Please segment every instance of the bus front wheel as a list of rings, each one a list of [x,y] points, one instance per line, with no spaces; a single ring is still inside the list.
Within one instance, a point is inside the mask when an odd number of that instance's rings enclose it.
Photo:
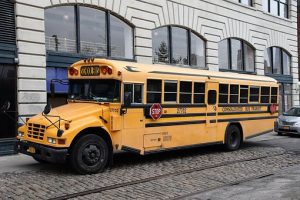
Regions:
[[[232,125],[228,127],[226,131],[225,142],[225,148],[230,151],[236,150],[240,147],[242,139],[241,133],[240,129],[236,126],[234,125]]]
[[[77,172],[81,174],[91,174],[103,171],[107,164],[109,155],[108,145],[107,144],[100,136],[92,134],[88,134],[78,139],[71,150],[70,161],[72,168]]]

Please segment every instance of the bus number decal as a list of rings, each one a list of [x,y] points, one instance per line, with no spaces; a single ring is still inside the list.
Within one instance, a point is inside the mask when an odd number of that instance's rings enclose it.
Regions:
[[[186,108],[177,108],[177,114],[186,114]]]

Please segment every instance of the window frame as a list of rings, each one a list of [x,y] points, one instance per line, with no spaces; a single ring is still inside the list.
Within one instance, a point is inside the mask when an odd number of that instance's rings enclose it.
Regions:
[[[149,93],[154,94],[160,94],[160,102],[150,102],[150,104],[155,103],[162,103],[163,101],[162,102],[163,98],[163,80],[161,79],[146,79],[146,85],[147,83],[146,90],[146,101],[147,105],[149,103],[148,100],[148,95]],[[159,91],[149,91],[148,88],[148,81],[160,81],[160,86],[161,90]]]
[[[280,0],[267,0],[268,2],[268,10],[267,12],[273,15],[275,14],[271,13],[271,1],[276,1],[277,3],[277,14],[275,16],[281,17],[284,18],[289,19],[290,12],[289,11],[290,6],[289,5],[290,1],[288,0],[287,1],[287,3],[285,3]],[[280,10],[281,5],[287,6],[287,11],[286,16],[282,16],[280,15],[281,9]]]
[[[132,61],[136,61],[135,48],[135,26],[127,20],[126,19],[119,16],[111,11],[106,9],[102,9],[94,6],[77,4],[72,4],[74,5],[63,5],[46,8],[49,9],[57,7],[62,7],[66,6],[74,8],[75,24],[76,49],[76,53],[46,49],[47,52],[64,55],[71,55],[90,56],[96,56],[101,58],[105,58],[117,60]],[[97,56],[97,54],[90,54],[82,52],[81,53],[81,48],[80,41],[81,43],[80,30],[80,7],[85,7],[94,9],[105,13],[105,25],[106,46],[107,46],[105,55],[101,55]],[[111,39],[110,28],[111,30],[110,23],[110,16],[113,16],[119,19],[131,28],[132,42],[132,58],[121,57],[111,56]],[[46,32],[45,35],[46,37]]]
[[[179,84],[179,104],[192,104],[193,102],[193,82],[191,81],[180,81]],[[181,89],[181,83],[187,83],[191,85],[191,91],[189,92],[182,92]],[[181,95],[189,95],[190,97],[190,102],[186,103],[181,103],[182,97],[181,99]]]
[[[124,84],[124,86],[123,102],[125,102],[125,85],[132,85],[132,92],[133,90],[132,97],[132,102],[130,103],[135,104],[143,104],[144,100],[144,84],[142,83],[126,82],[124,82],[123,86]],[[135,93],[135,87],[136,85],[141,86],[141,101],[142,102],[138,103],[134,101]]]
[[[171,104],[173,103],[177,104],[179,100],[178,97],[179,94],[178,93],[179,88],[178,90],[179,85],[177,80],[164,80],[163,83],[163,89],[162,87],[163,93],[163,102],[167,104]],[[166,92],[165,87],[166,83],[176,84],[176,92]],[[166,101],[166,94],[176,94],[176,100],[174,101]]]
[[[270,60],[271,72],[272,73],[266,73],[266,66],[264,66],[264,69],[265,75],[278,75],[291,76],[292,70],[292,56],[284,49],[280,47],[275,46],[271,46],[273,47],[270,47],[265,50],[267,53],[268,55],[268,51],[270,52],[270,56],[268,56]],[[274,48],[276,48],[280,50],[280,67],[281,72],[280,74],[276,73],[276,74],[274,72]],[[289,62],[289,69],[290,75],[284,74],[284,66],[283,62],[284,58],[283,57],[283,53],[284,53],[288,56],[290,61]],[[266,59],[264,55],[264,60]]]
[[[193,82],[192,89],[192,94],[193,92],[192,97],[192,103],[195,104],[205,104],[206,102],[205,103],[206,95],[206,83],[204,82]],[[195,92],[195,84],[203,84],[204,86],[204,91],[203,93],[197,92]],[[203,95],[204,98],[203,99],[204,101],[199,103],[195,103],[195,95]]]
[[[208,69],[207,64],[207,40],[202,36],[198,33],[189,28],[176,25],[168,25],[166,26],[161,26],[156,28],[151,31],[153,31],[160,28],[166,27],[167,29],[167,35],[168,53],[169,51],[168,58],[168,62],[164,63],[165,62],[157,62],[158,65],[159,64],[163,64],[176,65],[199,69],[204,69]],[[187,34],[187,54],[188,64],[186,65],[173,63],[173,44],[172,28],[179,28],[185,30]],[[199,39],[203,41],[204,47],[204,68],[203,67],[191,65],[191,56],[192,52],[191,43],[191,39],[192,33],[198,37]],[[153,61],[153,63],[156,63],[156,62]],[[154,55],[151,56],[154,57]]]
[[[249,85],[249,98],[248,102],[249,104],[254,103],[260,103],[260,98],[261,90],[260,86]],[[252,96],[251,92],[251,88],[258,88],[258,101],[251,101],[251,96]]]
[[[227,44],[227,53],[228,68],[220,68],[220,71],[232,71],[242,73],[256,74],[256,65],[255,61],[256,57],[256,50],[251,44],[244,40],[239,38],[231,37],[233,38],[230,38],[224,39]],[[238,40],[241,44],[240,46],[241,50],[242,62],[242,70],[234,70],[232,64],[232,41],[230,40]],[[246,66],[245,51],[246,45],[247,45],[252,48],[254,56],[253,57],[254,71],[246,71]],[[222,40],[218,42],[222,42],[224,40]],[[220,51],[220,49],[217,50]]]

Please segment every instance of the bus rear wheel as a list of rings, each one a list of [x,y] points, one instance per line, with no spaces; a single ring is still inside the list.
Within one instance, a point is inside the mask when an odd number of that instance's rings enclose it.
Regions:
[[[240,147],[242,139],[241,133],[240,129],[236,126],[234,125],[232,125],[228,127],[226,131],[225,142],[225,148],[230,151],[232,151],[236,150]]]
[[[81,174],[90,174],[97,173],[104,170],[108,162],[109,152],[107,143],[100,136],[92,134],[90,134],[82,137],[78,139],[72,148],[70,158],[70,162],[73,169],[77,172]]]

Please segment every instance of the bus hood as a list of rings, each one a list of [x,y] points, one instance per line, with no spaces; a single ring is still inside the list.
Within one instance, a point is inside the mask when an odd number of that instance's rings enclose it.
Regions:
[[[93,103],[71,103],[55,108],[51,109],[51,111],[47,116],[47,118],[54,122],[58,120],[58,117],[52,117],[54,116],[58,116],[62,119],[69,121],[73,121],[79,119],[81,119],[85,117],[95,115],[102,116],[104,110],[108,110],[108,107],[104,105],[101,105]],[[36,116],[35,116],[29,120],[29,124],[31,122],[35,123],[36,122],[41,122],[41,121],[45,122],[49,125],[49,121],[41,114],[40,114]]]

